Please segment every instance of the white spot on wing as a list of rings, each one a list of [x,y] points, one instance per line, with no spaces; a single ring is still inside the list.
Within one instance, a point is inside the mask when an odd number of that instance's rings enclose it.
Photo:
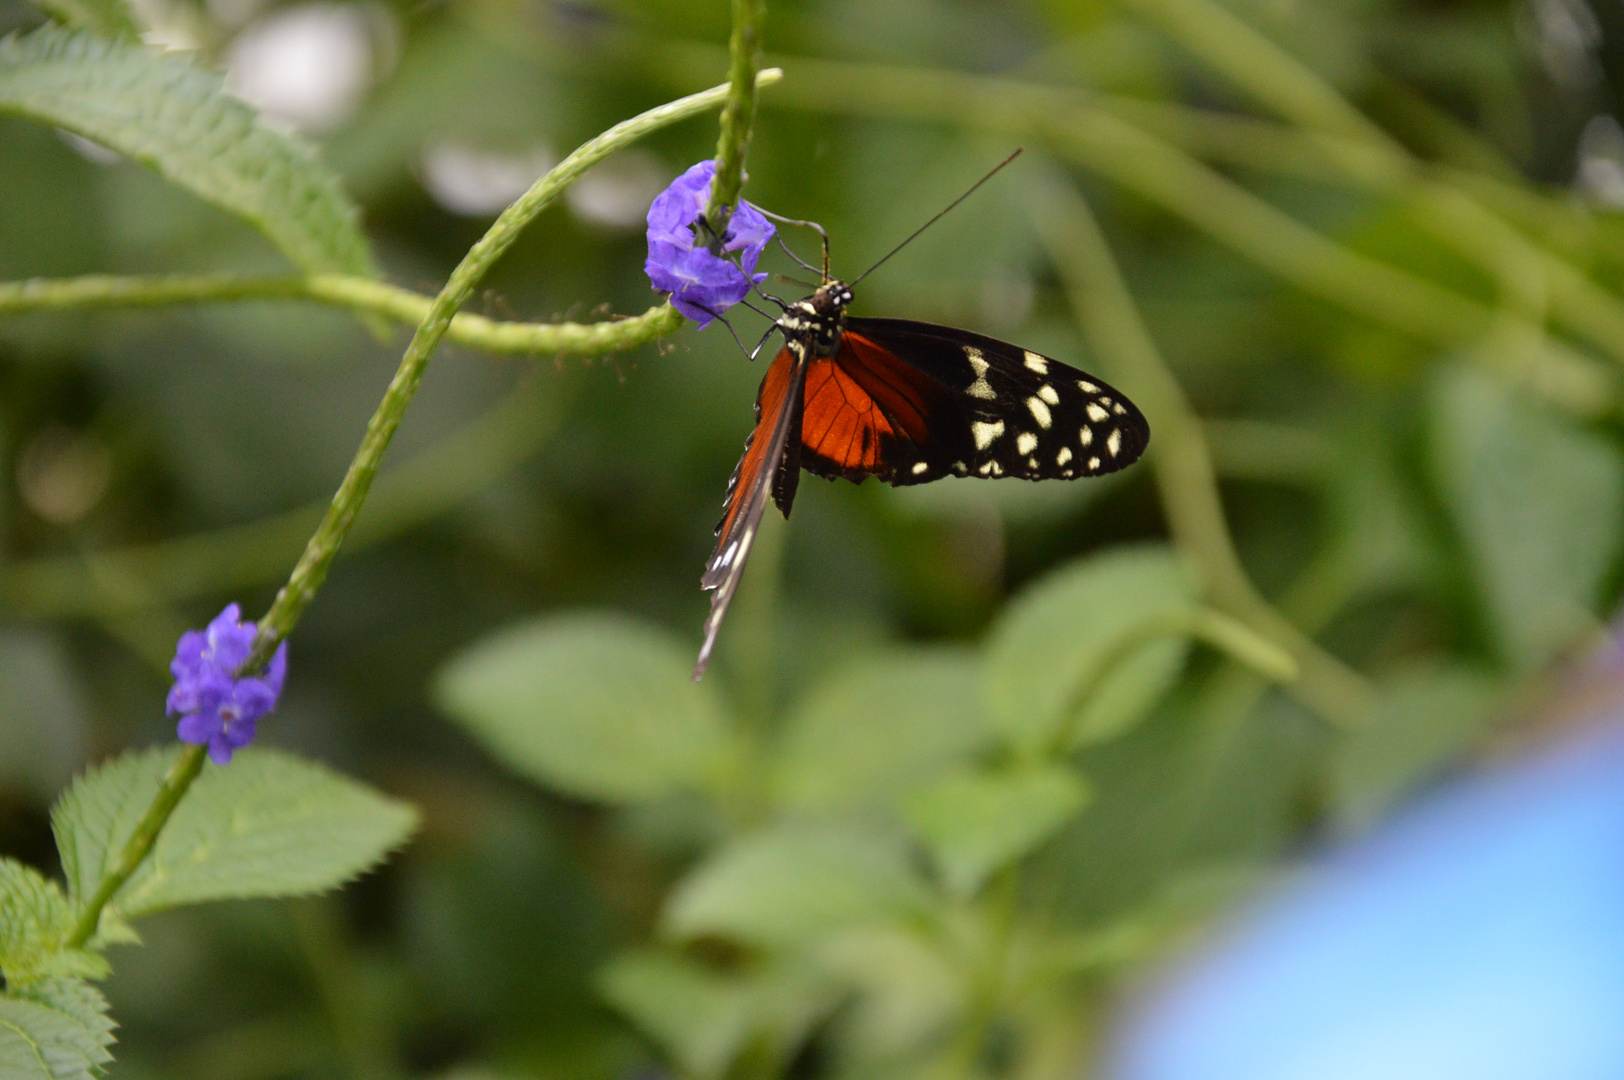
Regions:
[[[1091,428],[1087,427],[1080,428],[1080,441],[1082,446],[1086,447],[1090,446],[1093,440],[1093,432]]]
[[[1030,351],[1026,351],[1024,355],[1024,363],[1027,368],[1039,374],[1047,374],[1048,368],[1048,362],[1044,357]]]
[[[1113,412],[1119,415],[1125,415],[1127,410],[1120,402],[1113,405]]]
[[[1038,440],[1036,436],[1029,432],[1022,432],[1017,436],[1016,443],[1017,449],[1020,454],[1026,455],[1031,453],[1036,447]]]
[[[1098,470],[1101,463],[1101,459],[1097,457],[1091,457],[1088,463],[1088,467],[1091,471]]]
[[[1049,408],[1039,397],[1034,396],[1027,399],[1026,404],[1041,428],[1047,429],[1051,426],[1052,420]]]
[[[911,470],[913,475],[920,475],[928,471],[929,466],[927,462],[921,461],[914,464]]]
[[[1059,395],[1052,385],[1046,384],[1039,389],[1038,394],[1044,401],[1051,405],[1057,405],[1059,402]]]
[[[987,476],[991,474],[991,470],[996,463],[992,461],[989,461],[982,464],[978,469],[979,474],[983,476]]]
[[[991,446],[992,442],[1002,435],[1005,429],[1004,421],[1000,420],[993,423],[979,422],[972,423],[971,429],[977,449],[984,450]]]
[[[974,383],[965,391],[968,395],[985,400],[996,400],[996,395],[985,378],[989,365],[981,351],[973,346],[963,346],[965,354],[976,377]]]
[[[1087,412],[1090,418],[1097,422],[1105,421],[1109,416],[1106,410],[1099,405],[1091,402],[1087,407]]]
[[[1097,394],[1101,391],[1097,385],[1085,380],[1078,380],[1077,384],[1080,389],[1089,394]]]
[[[1121,445],[1121,430],[1114,428],[1111,432],[1106,441],[1107,449],[1112,457],[1117,456]]]
[[[1062,446],[1058,452],[1056,459],[1056,464],[1062,466],[1071,460],[1073,455],[1071,449],[1067,446]]]

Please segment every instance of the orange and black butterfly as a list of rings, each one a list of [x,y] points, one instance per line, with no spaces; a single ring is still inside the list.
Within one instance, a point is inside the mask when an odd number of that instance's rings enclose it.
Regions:
[[[847,316],[853,295],[849,284],[829,279],[809,297],[788,305],[772,327],[785,341],[765,375],[756,400],[756,424],[728,486],[718,543],[701,579],[703,589],[714,590],[694,678],[702,676],[756,535],[769,496],[787,518],[802,468],[816,475],[860,482],[870,476],[896,486],[923,484],[948,476],[1042,480],[1099,476],[1129,466],[1143,454],[1151,435],[1145,417],[1126,397],[1100,379],[1036,352],[965,330],[909,320]]]

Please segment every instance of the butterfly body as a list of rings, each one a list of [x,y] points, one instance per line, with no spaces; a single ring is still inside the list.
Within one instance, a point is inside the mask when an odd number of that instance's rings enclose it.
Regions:
[[[853,294],[849,284],[830,280],[805,299],[788,305],[775,325],[786,341],[765,375],[756,401],[756,425],[728,487],[718,543],[702,578],[702,587],[715,590],[695,677],[704,671],[722,618],[737,586],[769,495],[785,516],[789,515],[802,467],[817,476],[859,482],[871,476],[898,487],[928,482],[950,475],[987,478],[1072,479],[1114,472],[1139,459],[1149,441],[1149,428],[1142,414],[1120,393],[1097,378],[1030,350],[965,330],[914,321],[847,316]]]

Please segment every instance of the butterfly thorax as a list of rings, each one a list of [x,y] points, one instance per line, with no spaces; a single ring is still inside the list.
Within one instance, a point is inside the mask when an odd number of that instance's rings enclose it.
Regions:
[[[810,297],[789,305],[777,322],[789,348],[800,354],[803,360],[833,356],[837,350],[844,330],[846,308],[852,301],[851,288],[843,282],[831,281],[819,287]]]

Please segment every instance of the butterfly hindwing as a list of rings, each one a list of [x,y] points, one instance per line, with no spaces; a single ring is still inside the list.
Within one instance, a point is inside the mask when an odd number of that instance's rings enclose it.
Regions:
[[[762,382],[756,404],[757,424],[746,442],[745,451],[728,485],[723,518],[717,527],[718,543],[700,580],[703,588],[713,591],[701,649],[693,676],[697,682],[708,664],[719,628],[740,580],[769,497],[777,497],[786,514],[799,468],[786,481],[785,462],[792,431],[798,416],[807,365],[787,347],[778,353]]]
[[[898,486],[929,482],[947,475],[1041,479],[1069,479],[1115,472],[1138,459],[1148,443],[1149,428],[1141,412],[1113,387],[1086,373],[1032,351],[964,330],[907,320],[848,318],[839,350],[831,360],[818,362],[838,370],[825,381],[842,391],[840,410],[820,409],[814,394],[815,369],[808,376],[803,466],[820,475],[857,479],[870,474]],[[820,431],[812,423],[826,412],[836,415]],[[865,430],[875,449],[860,454]],[[833,402],[833,394],[825,390],[820,398]]]

